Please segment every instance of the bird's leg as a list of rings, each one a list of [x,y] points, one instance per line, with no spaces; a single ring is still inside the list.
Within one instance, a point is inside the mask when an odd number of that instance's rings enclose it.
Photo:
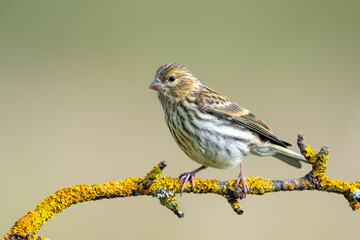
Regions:
[[[182,182],[183,180],[183,185],[182,185],[180,194],[182,194],[182,193],[184,189],[186,184],[189,180],[189,178],[192,184],[193,189],[195,186],[194,184],[195,174],[200,171],[207,168],[206,166],[202,166],[190,172],[185,173],[181,175],[180,176],[179,178]]]
[[[244,190],[245,195],[249,190],[249,188],[246,181],[243,168],[242,162],[240,162],[240,172],[239,176],[236,181],[236,184],[239,184],[241,181],[242,185],[242,186]]]

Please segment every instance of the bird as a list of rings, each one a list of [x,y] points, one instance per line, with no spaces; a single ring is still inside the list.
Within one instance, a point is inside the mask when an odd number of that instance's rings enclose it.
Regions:
[[[209,167],[220,169],[226,169],[240,166],[240,173],[236,180],[236,184],[241,184],[245,197],[249,190],[244,173],[243,158],[249,154],[260,156],[272,156],[296,168],[302,168],[302,162],[309,163],[303,156],[288,149],[291,144],[276,137],[269,126],[263,121],[252,113],[227,97],[206,86],[187,68],[183,65],[178,63],[168,63],[159,67],[156,72],[155,77],[149,88],[156,91],[164,112],[166,122],[172,136],[182,151],[191,159],[202,166],[192,171],[182,174],[179,178],[183,182],[180,193],[182,194],[187,182],[191,182],[193,188],[196,173]]]

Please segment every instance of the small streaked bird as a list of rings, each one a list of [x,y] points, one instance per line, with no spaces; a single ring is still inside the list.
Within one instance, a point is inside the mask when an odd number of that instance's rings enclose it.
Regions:
[[[193,160],[202,166],[179,177],[183,182],[181,191],[182,193],[187,182],[191,181],[193,187],[196,173],[208,167],[224,169],[240,166],[240,174],[236,181],[237,185],[241,182],[245,195],[249,190],[244,173],[242,161],[243,157],[251,153],[258,156],[273,156],[297,168],[301,168],[301,162],[308,162],[303,156],[287,149],[290,144],[277,138],[272,132],[270,127],[248,110],[240,106],[226,97],[204,85],[183,65],[176,63],[169,63],[159,67],[150,88],[158,92],[158,96],[165,114],[165,120],[174,139],[181,149]]]

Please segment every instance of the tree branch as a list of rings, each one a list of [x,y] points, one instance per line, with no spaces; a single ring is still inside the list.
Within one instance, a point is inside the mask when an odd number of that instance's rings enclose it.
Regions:
[[[25,216],[18,220],[7,234],[0,240],[31,239],[46,239],[37,235],[41,226],[48,220],[72,205],[83,202],[92,201],[108,198],[114,198],[146,195],[158,198],[161,204],[168,208],[180,218],[184,216],[183,212],[179,208],[179,204],[174,195],[180,192],[182,182],[177,178],[161,177],[162,171],[166,166],[166,162],[161,162],[154,167],[144,178],[128,178],[124,180],[114,181],[110,181],[103,184],[81,184],[64,188],[51,195],[45,199],[36,206],[34,211],[29,211]],[[301,152],[312,165],[312,170],[303,177],[297,179],[275,180],[270,180],[260,177],[246,178],[250,190],[248,194],[261,195],[266,193],[284,191],[314,190],[342,194],[347,200],[350,206],[354,211],[360,209],[360,181],[351,183],[344,181],[334,180],[325,175],[329,154],[329,150],[326,146],[322,147],[320,151],[316,153],[312,150],[310,146],[306,146],[303,136],[299,134],[297,142]],[[243,210],[238,200],[243,198],[244,194],[241,184],[237,185],[234,180],[228,181],[222,181],[211,179],[195,179],[195,187],[193,190],[190,183],[184,188],[184,193],[191,193],[201,194],[210,193],[222,196],[226,199],[236,213],[240,215],[243,214]]]

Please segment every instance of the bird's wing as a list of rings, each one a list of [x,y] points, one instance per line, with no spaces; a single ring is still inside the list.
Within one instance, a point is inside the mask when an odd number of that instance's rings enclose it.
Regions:
[[[196,98],[195,102],[201,110],[212,114],[223,119],[227,120],[245,127],[257,133],[264,139],[276,144],[280,145],[284,147],[292,145],[277,138],[271,131],[271,130],[262,120],[258,118],[248,110],[239,106],[237,103],[233,102],[228,98],[208,88],[204,88],[202,91],[198,92]]]

